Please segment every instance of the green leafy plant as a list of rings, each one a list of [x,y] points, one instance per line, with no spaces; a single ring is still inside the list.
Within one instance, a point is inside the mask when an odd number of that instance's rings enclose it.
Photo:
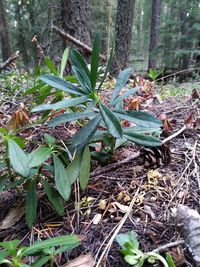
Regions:
[[[78,81],[79,85],[75,85],[55,76],[49,75],[44,75],[40,76],[41,80],[51,86],[67,93],[68,97],[65,99],[52,104],[43,104],[36,107],[32,110],[34,112],[50,110],[56,111],[62,109],[66,109],[66,113],[63,114],[52,119],[48,124],[50,127],[54,127],[60,124],[77,120],[85,120],[86,123],[83,123],[82,128],[74,136],[70,141],[70,150],[72,153],[83,150],[86,145],[93,142],[93,138],[97,140],[95,134],[100,126],[101,130],[101,134],[97,134],[100,140],[102,135],[107,135],[112,138],[111,142],[113,149],[117,139],[123,139],[143,145],[152,146],[158,146],[162,144],[158,139],[151,135],[151,133],[160,131],[161,122],[153,116],[145,112],[139,111],[127,111],[123,110],[123,100],[132,94],[137,92],[137,88],[130,89],[122,95],[120,95],[121,90],[127,83],[131,69],[130,68],[126,69],[119,74],[113,94],[108,104],[105,104],[101,98],[100,90],[106,78],[110,66],[111,58],[109,60],[104,74],[98,83],[100,73],[99,68],[99,37],[96,35],[93,45],[90,70],[82,56],[78,51],[74,49],[71,51],[72,69]],[[120,121],[127,120],[138,125],[135,127],[125,128],[121,126]]]
[[[68,201],[71,191],[71,183],[69,178],[65,169],[65,164],[59,158],[62,153],[66,152],[64,148],[56,144],[55,138],[47,134],[43,135],[47,145],[41,146],[34,150],[30,154],[26,154],[23,150],[22,145],[24,149],[24,144],[21,139],[20,139],[13,134],[7,131],[3,128],[0,129],[1,137],[1,143],[5,145],[5,153],[6,155],[5,160],[2,164],[2,169],[7,168],[9,176],[8,174],[0,178],[0,192],[10,188],[15,188],[21,195],[26,193],[26,221],[29,227],[31,228],[35,221],[37,213],[37,186],[39,182],[43,184],[44,190],[50,202],[56,211],[61,217],[64,213],[64,206],[63,199]],[[50,169],[55,177],[54,181],[49,180],[42,175],[42,171],[49,167],[53,167]],[[53,166],[45,164],[44,163],[51,158],[53,158]]]
[[[153,265],[156,261],[160,261],[163,265],[165,267],[173,267],[175,266],[172,258],[168,253],[167,257],[167,261],[160,255],[159,254],[154,252],[155,251],[143,253],[139,248],[139,242],[138,242],[136,233],[133,231],[129,231],[128,233],[124,234],[118,234],[116,238],[116,239],[121,248],[120,252],[124,255],[124,258],[126,262],[133,266],[138,267],[142,267],[145,261],[147,261]]]
[[[80,245],[82,237],[74,235],[64,236],[50,238],[47,240],[41,241],[37,241],[32,245],[28,247],[26,246],[19,246],[21,240],[16,240],[0,242],[0,264],[6,264],[12,267],[27,267],[31,266],[36,267],[44,266],[48,261],[51,267],[52,267],[54,262],[55,256],[64,252],[72,249]],[[35,260],[31,265],[24,263],[28,259],[25,259],[29,256],[34,256]]]
[[[46,57],[45,56],[44,63],[46,68],[45,68],[41,66],[40,65],[36,68],[34,77],[35,79],[35,84],[29,88],[24,92],[24,95],[33,94],[34,94],[34,98],[37,104],[40,104],[44,102],[47,97],[52,96],[54,97],[52,101],[52,103],[62,100],[64,94],[60,91],[56,91],[52,90],[52,87],[42,81],[37,79],[40,75],[44,74],[49,73],[56,76],[57,77],[63,78],[65,69],[67,63],[69,52],[69,48],[66,48],[63,54],[61,62],[60,67],[57,69],[54,63],[50,58]],[[75,81],[74,81],[73,77],[68,76],[64,79],[76,82],[76,78]],[[49,113],[47,112],[44,114],[46,115]]]
[[[163,70],[159,70],[157,71],[150,68],[149,70],[149,74],[148,72],[147,75],[151,80],[155,81],[163,72]]]

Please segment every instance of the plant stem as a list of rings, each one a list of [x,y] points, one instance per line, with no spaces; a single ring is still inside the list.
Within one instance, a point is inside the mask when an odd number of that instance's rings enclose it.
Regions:
[[[155,258],[161,262],[162,262],[164,267],[169,267],[169,266],[166,260],[161,256],[157,253],[151,252],[146,253],[144,254],[148,256],[148,257],[152,257],[151,256]]]

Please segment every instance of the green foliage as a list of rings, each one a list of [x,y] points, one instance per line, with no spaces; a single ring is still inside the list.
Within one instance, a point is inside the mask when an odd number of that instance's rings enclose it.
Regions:
[[[70,250],[80,245],[81,237],[74,235],[69,236],[63,236],[51,238],[47,240],[41,241],[36,241],[32,246],[26,247],[28,246],[19,247],[20,240],[16,240],[0,242],[0,249],[4,249],[0,251],[0,264],[6,264],[12,267],[28,267],[30,266],[41,267],[48,262],[50,263],[50,266],[53,266],[54,259],[57,254]],[[24,261],[27,256],[37,256],[35,262],[31,265],[25,264]]]
[[[124,234],[118,234],[116,238],[117,241],[121,248],[120,252],[122,253],[126,262],[133,266],[138,267],[142,267],[145,262],[146,261],[147,261],[153,265],[158,261],[159,261],[166,267],[173,267],[173,259],[168,256],[167,257],[167,261],[161,256],[159,254],[152,251],[152,252],[143,253],[139,248],[139,242],[138,242],[136,233],[133,231],[129,231],[128,233]]]
[[[65,113],[51,119],[48,123],[48,127],[54,127],[59,124],[74,121],[78,121],[80,128],[64,146],[58,145],[54,137],[47,134],[44,135],[44,144],[40,145],[29,154],[24,152],[24,143],[11,132],[7,132],[4,128],[0,128],[1,142],[5,147],[5,162],[1,162],[7,167],[9,174],[7,178],[3,177],[0,183],[0,190],[11,188],[15,188],[19,191],[26,194],[26,221],[30,229],[34,225],[37,214],[37,207],[38,199],[37,188],[39,183],[42,183],[47,197],[51,204],[59,215],[64,215],[64,202],[70,198],[72,184],[78,179],[82,190],[86,189],[89,180],[91,160],[91,156],[100,160],[104,164],[112,160],[115,148],[125,142],[133,142],[144,145],[151,146],[157,146],[163,144],[151,133],[158,134],[162,125],[160,121],[153,116],[145,112],[139,111],[123,111],[123,99],[136,92],[138,88],[133,88],[121,95],[122,88],[126,86],[131,69],[126,69],[119,74],[113,94],[108,104],[105,104],[101,97],[100,90],[106,78],[111,60],[111,56],[107,65],[105,73],[101,77],[100,59],[99,36],[96,35],[93,46],[90,69],[81,54],[75,48],[71,52],[72,67],[76,79],[76,83],[72,83],[62,78],[69,51],[65,50],[61,64],[60,71],[58,71],[53,63],[49,58],[45,58],[45,63],[49,71],[55,75],[44,74],[39,77],[41,82],[27,92],[30,93],[39,93],[39,103],[45,99],[42,94],[52,92],[54,98],[51,104],[41,104],[33,108],[32,112],[47,111],[54,110],[58,111],[65,109]],[[121,120],[127,120],[136,124],[137,127],[126,128],[122,126]],[[102,146],[98,152],[90,152],[91,146],[96,146],[97,142],[101,142]],[[52,177],[44,179],[43,174],[43,170],[50,170]],[[47,118],[48,113],[44,113],[43,118]],[[68,94],[65,100],[65,94]]]
[[[171,255],[168,253],[166,253],[166,260],[169,266],[170,267],[176,267],[176,266]]]
[[[15,137],[13,133],[7,132],[3,127],[0,130],[2,142],[1,143],[5,145],[5,152],[6,156],[5,160],[5,164],[2,163],[2,169],[7,167],[8,175],[0,178],[0,191],[5,190],[11,188],[15,188],[19,191],[18,185],[26,184],[26,204],[25,215],[27,223],[30,229],[35,222],[36,217],[37,213],[37,185],[40,181],[43,183],[44,189],[46,193],[49,200],[59,215],[64,215],[64,207],[63,203],[62,198],[67,199],[69,198],[71,190],[71,183],[68,177],[66,172],[65,167],[61,161],[55,153],[63,154],[63,148],[57,145],[55,138],[47,134],[43,135],[46,142],[46,146],[41,146],[34,150],[28,155],[22,150],[18,144],[24,145],[21,139]],[[55,184],[56,188],[41,177],[41,172],[44,167],[43,164],[53,156],[54,160]]]
[[[160,70],[157,71],[150,68],[149,70],[149,74],[148,72],[147,75],[150,79],[154,81],[158,78],[159,78],[159,77],[162,73],[164,71]]]
[[[128,140],[149,146],[154,146],[161,145],[161,142],[154,137],[142,135],[136,133],[135,137],[133,128],[131,137],[127,138],[130,134],[124,131],[123,127],[121,127],[120,120],[123,119],[133,122],[140,126],[144,126],[145,128],[154,127],[158,132],[162,124],[158,119],[147,113],[139,111],[135,112],[126,112],[122,109],[118,110],[123,102],[123,99],[137,91],[137,87],[130,90],[123,95],[119,95],[122,88],[126,85],[131,69],[127,69],[121,72],[117,80],[115,89],[111,98],[110,103],[106,106],[101,99],[99,92],[100,87],[96,85],[99,77],[99,36],[97,35],[94,40],[91,61],[91,68],[89,69],[81,54],[75,49],[71,50],[72,67],[80,86],[69,83],[57,77],[44,75],[40,77],[40,79],[56,89],[63,90],[73,97],[66,100],[63,100],[54,104],[45,104],[37,106],[32,110],[33,112],[52,109],[55,110],[63,108],[67,109],[68,108],[76,107],[76,112],[71,110],[53,119],[49,122],[49,126],[55,126],[59,124],[82,118],[88,118],[89,122],[85,124],[82,128],[71,140],[71,147],[72,152],[76,150],[82,150],[87,144],[91,142],[93,136],[99,126],[107,127],[108,135],[112,136],[113,140],[124,138]],[[105,74],[100,82],[101,86],[106,78]],[[78,109],[81,112],[77,112]]]

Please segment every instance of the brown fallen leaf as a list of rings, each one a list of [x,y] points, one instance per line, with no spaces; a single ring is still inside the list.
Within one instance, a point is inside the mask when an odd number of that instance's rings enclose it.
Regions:
[[[22,201],[18,204],[18,206],[11,209],[0,224],[0,230],[7,229],[14,225],[21,219],[25,212],[25,203],[26,202]]]
[[[93,267],[95,263],[95,262],[91,254],[89,253],[85,255],[82,255],[71,261],[70,262],[63,265],[60,267]]]
[[[192,114],[188,114],[190,115],[186,117],[184,121],[184,125],[188,128],[193,128],[194,126],[194,113],[190,113]]]
[[[159,118],[163,123],[163,127],[165,132],[168,132],[173,130],[173,129],[170,122],[169,122],[168,118],[165,114],[161,113],[163,114],[160,114]]]
[[[12,117],[6,124],[7,129],[10,130],[17,129],[21,127],[22,126],[26,125],[27,123],[31,123],[29,119],[29,114],[23,103],[20,103],[20,108],[15,112],[14,113],[12,116]]]

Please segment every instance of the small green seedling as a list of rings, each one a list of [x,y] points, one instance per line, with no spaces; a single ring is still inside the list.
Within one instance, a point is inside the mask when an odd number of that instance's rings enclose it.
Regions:
[[[175,267],[175,265],[173,265],[173,260],[168,253],[167,257],[167,261],[161,256],[157,253],[153,252],[145,252],[147,253],[142,252],[139,248],[139,242],[138,242],[136,233],[133,231],[131,231],[125,234],[121,234],[117,235],[116,239],[122,249],[120,251],[124,256],[125,261],[131,265],[137,267],[142,267],[145,261],[147,261],[153,265],[156,261],[160,261],[163,265],[165,267]]]
[[[32,266],[37,267],[41,267],[48,262],[50,262],[48,266],[53,267],[54,260],[56,255],[72,249],[79,246],[82,238],[78,236],[74,235],[68,236],[63,236],[51,238],[47,240],[41,241],[36,241],[33,245],[29,247],[25,246],[19,246],[21,240],[16,240],[0,242],[0,265],[5,264],[11,267],[27,267]],[[34,256],[34,263],[30,265],[25,263],[28,256]]]

